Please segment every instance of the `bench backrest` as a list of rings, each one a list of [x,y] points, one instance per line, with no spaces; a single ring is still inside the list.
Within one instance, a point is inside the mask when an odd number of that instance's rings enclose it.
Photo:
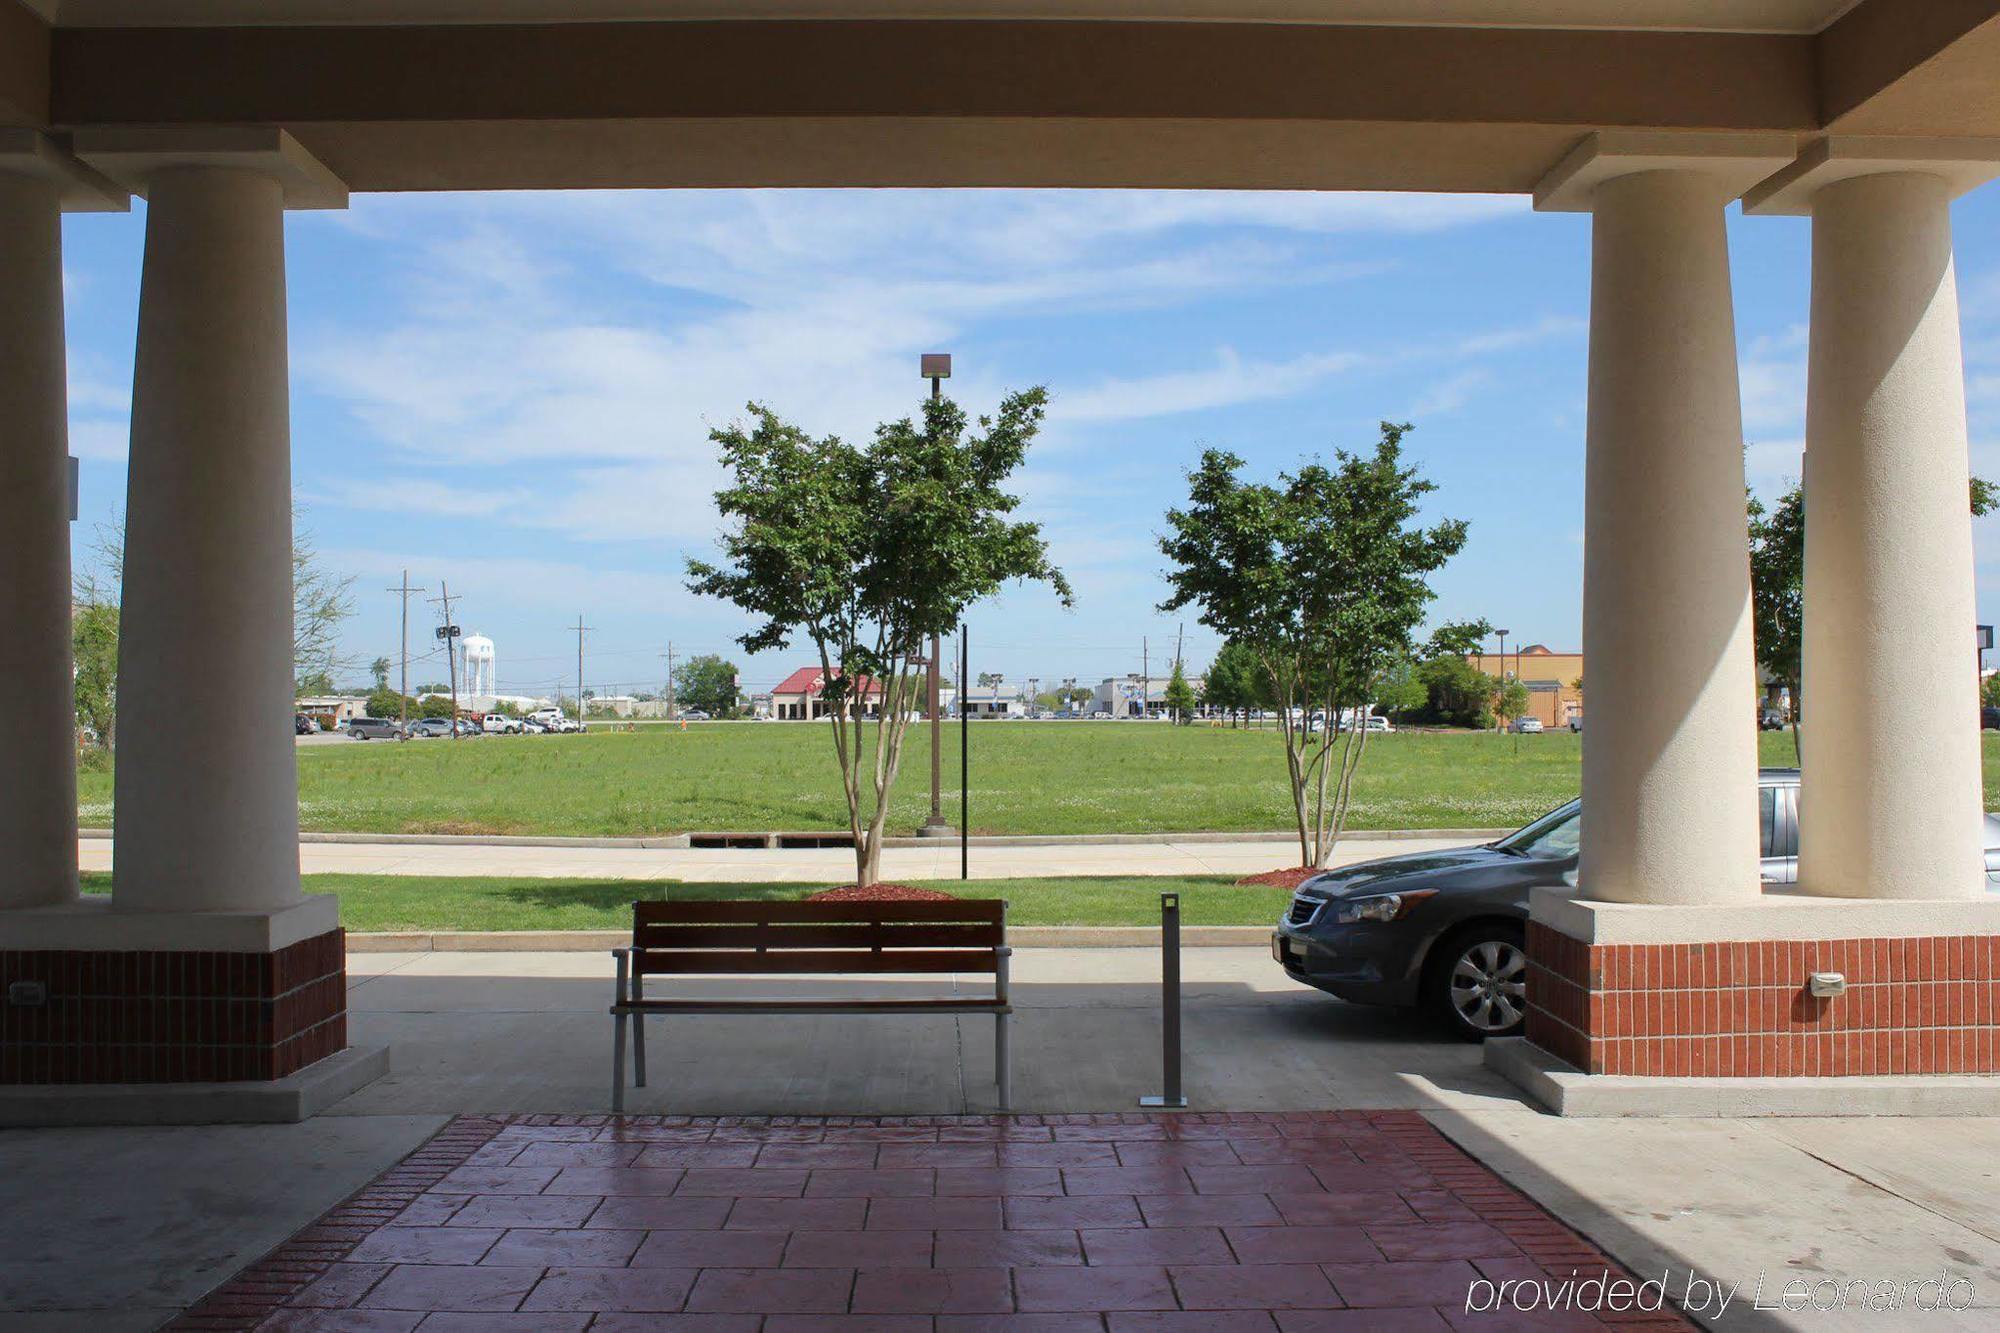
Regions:
[[[636,974],[925,973],[999,973],[1005,926],[1005,900],[977,899],[945,902],[643,901],[634,903],[633,957]]]

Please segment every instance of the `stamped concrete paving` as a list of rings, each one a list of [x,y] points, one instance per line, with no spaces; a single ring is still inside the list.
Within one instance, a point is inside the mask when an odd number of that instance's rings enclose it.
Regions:
[[[1153,1116],[817,1118],[559,1117],[465,1118],[192,1311],[177,1327],[290,1330],[643,1329],[784,1333],[825,1328],[921,1333],[1216,1330],[1282,1331],[1499,1328],[1505,1323],[1466,1309],[1474,1284],[1510,1279],[1624,1274],[1608,1257],[1473,1161],[1411,1111]],[[1592,1316],[1537,1317],[1535,1328],[1598,1327]],[[1670,1313],[1626,1326],[1686,1327]]]

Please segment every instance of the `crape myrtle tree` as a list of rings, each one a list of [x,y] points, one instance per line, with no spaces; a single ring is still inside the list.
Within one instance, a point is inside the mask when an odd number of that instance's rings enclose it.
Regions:
[[[966,414],[950,399],[928,400],[920,422],[907,418],[880,425],[866,446],[812,437],[759,404],[749,404],[750,421],[711,432],[734,482],[715,496],[725,522],[720,562],[689,560],[690,590],[731,601],[760,622],[738,641],[748,653],[783,649],[800,633],[815,645],[857,860],[857,885],[878,882],[882,837],[909,719],[918,709],[928,637],[952,630],[970,604],[1019,579],[1047,582],[1069,606],[1070,584],[1050,562],[1038,524],[1010,520],[1019,500],[1005,489],[1042,423],[1047,394],[1038,388],[1010,395],[968,435]],[[880,684],[880,706],[870,745],[867,682]]]
[[[1769,508],[1752,492],[1747,500],[1754,652],[1757,664],[1773,683],[1787,688],[1791,701],[1790,720],[1796,754],[1802,754],[1799,732],[1802,665],[1806,511],[1802,485],[1793,482]],[[2000,485],[1973,476],[1969,480],[1969,514],[1981,518],[2000,506]]]
[[[1331,464],[1311,460],[1270,484],[1243,481],[1244,460],[1226,451],[1207,450],[1189,477],[1189,502],[1166,515],[1170,531],[1160,541],[1172,594],[1161,606],[1162,613],[1197,606],[1202,623],[1254,651],[1279,716],[1302,865],[1323,869],[1344,828],[1369,734],[1364,720],[1386,676],[1420,650],[1415,637],[1434,595],[1427,580],[1466,543],[1466,523],[1449,519],[1427,528],[1416,524],[1418,501],[1435,487],[1402,461],[1402,441],[1410,426],[1384,422],[1372,455],[1337,452]],[[1450,625],[1435,632],[1425,652],[1466,651],[1486,626]],[[1343,708],[1356,709],[1355,726],[1334,726]]]

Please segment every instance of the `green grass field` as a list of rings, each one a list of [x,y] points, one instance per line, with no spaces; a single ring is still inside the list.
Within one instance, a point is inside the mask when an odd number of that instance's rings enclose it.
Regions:
[[[714,830],[835,830],[846,824],[827,729],[796,724],[733,724],[570,736],[485,737],[464,741],[336,743],[299,749],[300,826],[315,831],[580,835],[645,835]],[[1291,824],[1279,740],[1274,732],[1114,723],[985,723],[972,727],[971,826],[977,834],[1051,834],[1282,830]],[[1357,784],[1350,828],[1507,827],[1525,822],[1578,793],[1580,741],[1566,732],[1532,736],[1405,732],[1372,737]],[[928,732],[913,728],[889,825],[908,833],[928,810]],[[106,826],[111,818],[112,774],[95,768],[80,774],[80,812],[86,825]],[[946,808],[957,824],[959,728],[948,726],[945,740]],[[1788,733],[1762,736],[1765,763],[1792,762]],[[1987,737],[1988,798],[1992,808],[2000,737]]]
[[[630,902],[646,898],[787,900],[813,892],[819,885],[565,879],[316,875],[304,877],[306,891],[339,895],[342,924],[351,932],[630,929]],[[1184,925],[1268,925],[1277,919],[1290,895],[1285,889],[1234,885],[1227,877],[1107,877],[1064,880],[1034,879],[917,882],[964,897],[1005,897],[1013,925],[1157,925],[1160,892],[1180,892]],[[109,893],[111,878],[108,874],[83,875],[85,892]]]

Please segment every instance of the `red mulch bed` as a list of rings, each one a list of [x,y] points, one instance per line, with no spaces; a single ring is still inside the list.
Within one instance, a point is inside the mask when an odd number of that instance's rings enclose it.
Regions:
[[[1234,882],[1240,886],[1268,886],[1295,888],[1308,879],[1325,872],[1319,868],[1306,866],[1279,869],[1244,877]]]
[[[850,884],[821,890],[807,895],[806,902],[876,901],[955,901],[954,895],[938,890],[893,883],[879,882],[863,886]]]

